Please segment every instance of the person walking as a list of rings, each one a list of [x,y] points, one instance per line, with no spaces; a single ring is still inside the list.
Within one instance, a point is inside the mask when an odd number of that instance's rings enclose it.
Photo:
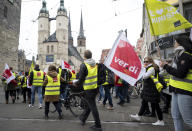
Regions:
[[[119,98],[119,102],[116,104],[123,105],[125,103],[125,99],[123,93],[123,87],[124,89],[122,82],[122,80],[119,76],[115,75],[115,86],[117,90],[117,95]]]
[[[105,83],[102,84],[102,88],[103,87],[105,92],[103,102],[103,106],[107,105],[106,104],[107,99],[109,102],[109,106],[106,108],[109,110],[113,110],[114,109],[111,95],[110,91],[111,89],[114,85],[114,75],[112,71],[110,71],[105,65],[106,79]]]
[[[25,76],[23,77],[21,81],[22,89],[23,99],[22,103],[26,103],[26,94],[27,96],[28,104],[31,104],[31,89],[27,87],[27,82],[28,72],[25,72]]]
[[[157,77],[158,73],[158,69],[154,63],[153,59],[150,57],[146,57],[144,60],[144,67],[146,68],[146,72],[143,76],[143,82],[144,84],[142,94],[141,93],[142,102],[139,113],[135,115],[129,115],[134,119],[140,121],[141,119],[141,115],[142,117],[148,106],[148,102],[150,102],[152,107],[156,112],[158,117],[158,121],[154,123],[151,124],[154,125],[164,126],[163,116],[162,113],[161,109],[159,105],[160,99],[160,94],[157,89],[155,84],[152,79],[151,76],[153,76]]]
[[[45,91],[44,95],[45,107],[45,117],[46,121],[49,117],[48,115],[49,111],[50,102],[52,102],[56,109],[58,113],[59,114],[58,119],[62,119],[62,111],[59,104],[60,90],[60,86],[61,82],[62,82],[66,81],[57,73],[57,70],[55,66],[51,65],[50,65],[48,69],[48,72],[46,76],[43,84],[43,88],[46,88],[44,89]]]
[[[94,130],[101,131],[102,131],[99,115],[99,113],[96,104],[96,96],[98,92],[97,88],[98,72],[98,68],[96,64],[95,60],[92,59],[92,54],[90,50],[86,50],[84,53],[84,59],[85,57],[84,64],[83,62],[80,66],[79,78],[77,82],[73,83],[74,86],[77,87],[80,85],[83,85],[83,88],[85,92],[85,96],[84,97],[88,104],[88,105],[82,114],[79,118],[81,122],[82,125],[85,125],[85,123],[91,111],[96,124],[92,125],[94,126],[89,127]]]
[[[39,65],[36,64],[34,69],[35,70],[31,71],[29,79],[29,84],[33,85],[32,86],[31,91],[32,92],[31,95],[31,105],[30,103],[29,107],[34,107],[35,98],[35,94],[36,90],[38,93],[39,105],[39,109],[43,108],[42,107],[42,101],[43,103],[42,94],[42,88],[44,77],[44,72],[39,69]]]
[[[172,66],[168,65],[168,63],[162,61],[160,62],[160,66],[168,72],[168,73],[173,76],[170,78],[169,85],[169,89],[172,94],[171,112],[174,123],[175,131],[184,131],[184,129],[183,120],[192,130],[192,43],[188,36],[184,34],[180,35],[174,37],[175,41],[174,42],[174,57]]]

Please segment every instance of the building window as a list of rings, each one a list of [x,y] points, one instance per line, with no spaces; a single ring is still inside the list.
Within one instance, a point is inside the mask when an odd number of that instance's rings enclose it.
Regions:
[[[52,54],[54,50],[54,46],[52,44],[51,49]]]
[[[79,45],[81,46],[82,45],[82,41],[81,40]]]
[[[82,50],[81,49],[80,47],[80,54]]]
[[[61,23],[59,23],[59,26],[61,26]]]
[[[47,53],[49,53],[49,46],[47,46]]]
[[[8,9],[6,5],[4,8],[4,17],[7,18],[7,15]]]
[[[41,23],[40,28],[42,28],[42,24]]]

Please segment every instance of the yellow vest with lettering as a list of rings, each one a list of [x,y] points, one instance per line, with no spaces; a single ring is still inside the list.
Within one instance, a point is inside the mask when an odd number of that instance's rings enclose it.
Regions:
[[[60,95],[60,75],[58,74],[56,78],[53,78],[48,75],[47,76],[48,82],[45,88],[45,95]]]
[[[192,92],[192,69],[189,69],[188,73],[186,77],[182,79],[177,77],[173,76],[170,78],[169,85],[173,86],[173,87],[187,91]],[[192,54],[191,54],[187,52],[184,52],[191,55],[192,57]]]
[[[37,71],[33,70],[33,84],[31,85],[38,86],[42,86],[43,84],[43,79],[44,75],[43,71]]]
[[[75,73],[71,72],[72,76],[71,75],[70,81],[72,81],[76,79],[76,77]]]
[[[86,66],[88,71],[88,76],[87,74],[86,78],[84,82],[84,85],[83,86],[84,90],[89,90],[98,88],[97,87],[97,76],[98,68],[96,64],[94,67],[91,67],[89,64],[85,63]]]
[[[26,88],[27,86],[27,79],[25,75],[24,79],[23,88]]]

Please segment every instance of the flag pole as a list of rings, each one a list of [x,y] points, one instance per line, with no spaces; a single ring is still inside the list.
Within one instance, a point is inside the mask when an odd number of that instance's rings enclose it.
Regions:
[[[157,41],[157,36],[156,38],[154,30],[151,19],[148,8],[146,2],[146,0],[144,0],[147,12],[149,21],[150,23],[151,29],[154,36],[155,41],[157,49],[158,56],[160,57],[160,60],[162,60],[160,53],[160,49],[159,45]]]

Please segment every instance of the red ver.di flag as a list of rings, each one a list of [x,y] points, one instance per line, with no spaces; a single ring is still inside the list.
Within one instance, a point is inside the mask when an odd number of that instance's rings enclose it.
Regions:
[[[72,70],[72,68],[67,62],[62,60],[61,67],[62,65],[62,69],[67,69]]]
[[[9,67],[6,63],[5,65],[5,69],[2,76],[6,79],[8,85],[10,82],[13,82],[15,85],[16,83],[15,79],[14,81],[15,77],[16,76],[14,76],[9,68]]]
[[[128,82],[129,84],[133,86],[142,76],[145,70],[142,67],[141,61],[134,50],[133,46],[131,45],[123,33],[124,32],[120,33],[108,55],[104,63],[105,65],[117,75],[121,78]]]

